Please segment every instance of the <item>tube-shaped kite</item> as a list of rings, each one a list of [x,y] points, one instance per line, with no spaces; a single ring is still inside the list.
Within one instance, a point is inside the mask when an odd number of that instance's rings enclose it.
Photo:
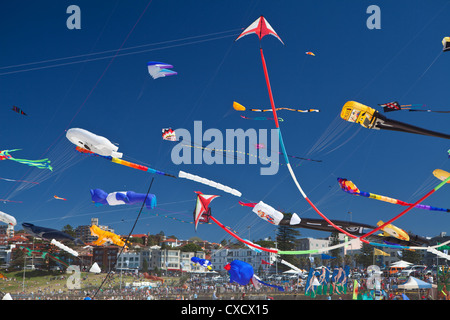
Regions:
[[[112,206],[125,204],[132,205],[145,202],[145,206],[150,210],[156,207],[156,196],[153,194],[149,194],[137,193],[133,191],[125,191],[108,193],[101,189],[90,189],[91,198],[93,202],[97,205],[108,205]]]
[[[19,114],[27,116],[27,114],[20,108],[16,106],[13,106],[12,109],[14,111],[17,113],[19,113]]]
[[[342,119],[349,122],[358,123],[362,126],[369,129],[398,131],[402,132],[418,134],[448,139],[450,139],[450,135],[433,131],[398,121],[389,119],[374,109],[354,101],[349,101],[344,104],[340,115]]]
[[[320,112],[320,110],[316,109],[298,109],[283,107],[279,107],[275,109],[277,111],[281,110],[285,110],[303,113],[312,112]],[[235,101],[233,103],[233,108],[238,111],[245,111],[246,109],[246,107],[239,103]],[[249,109],[250,111],[255,112],[269,112],[273,110],[271,109]]]
[[[14,149],[10,150],[4,150],[0,151],[0,160],[10,160],[14,161],[41,169],[48,169],[52,171],[53,169],[50,164],[50,160],[46,159],[36,160],[18,159],[11,156],[10,153],[15,151],[22,150],[20,149]]]
[[[229,193],[238,197],[241,197],[242,193],[237,190],[219,183],[210,180],[196,175],[193,175],[189,173],[181,171],[179,171],[178,177],[187,179],[204,184],[225,192]]]
[[[392,102],[391,102],[383,104],[379,104],[379,106],[383,107],[383,111],[386,112],[398,111],[403,110],[407,110],[410,112],[424,112],[443,113],[450,113],[450,111],[422,109],[418,108],[420,107],[424,107],[426,105],[416,104],[405,105],[401,105],[396,101]]]
[[[78,252],[72,249],[58,241],[54,239],[52,239],[51,242],[52,245],[54,245],[59,248],[77,257],[79,255]]]
[[[176,177],[170,174],[165,173],[158,170],[154,169],[141,165],[133,163],[120,159],[110,156],[103,156],[101,155],[85,149],[81,147],[77,146],[76,149],[79,153],[87,154],[100,157],[110,161],[114,163],[126,166],[135,169],[161,175],[168,176],[175,178],[177,178]]]
[[[355,195],[361,196],[378,200],[394,204],[405,206],[410,206],[413,204],[396,199],[380,195],[367,192],[360,191],[353,182],[343,178],[337,178],[339,184],[342,190],[348,193]],[[450,209],[446,209],[422,204],[418,204],[413,207],[428,210],[437,211],[450,212]]]

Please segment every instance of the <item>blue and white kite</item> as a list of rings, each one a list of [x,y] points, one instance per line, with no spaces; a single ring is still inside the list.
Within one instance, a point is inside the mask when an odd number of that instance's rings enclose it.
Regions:
[[[150,61],[152,62],[148,62],[148,70],[153,79],[157,79],[157,78],[169,76],[173,75],[177,75],[177,72],[168,69],[173,68],[173,66],[172,65],[160,62]]]
[[[90,190],[92,201],[97,205],[111,205],[109,206],[126,204],[131,205],[140,203],[142,204],[145,199],[145,204],[148,209],[152,209],[156,207],[156,196],[153,194],[146,194],[138,193],[131,191],[116,192],[108,193],[100,189],[92,189]]]

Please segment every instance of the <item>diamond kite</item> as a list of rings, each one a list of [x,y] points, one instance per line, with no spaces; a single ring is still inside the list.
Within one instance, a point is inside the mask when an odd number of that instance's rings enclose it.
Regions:
[[[193,214],[195,227],[195,231],[197,231],[197,227],[200,222],[204,223],[208,222],[211,215],[211,210],[209,207],[209,203],[210,205],[211,201],[220,196],[216,195],[205,195],[198,191],[196,191],[197,195],[197,197],[196,206]]]

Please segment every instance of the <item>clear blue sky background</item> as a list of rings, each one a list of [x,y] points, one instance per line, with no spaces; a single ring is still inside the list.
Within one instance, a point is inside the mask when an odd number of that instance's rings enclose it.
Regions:
[[[324,160],[320,163],[290,159],[296,174],[307,195],[328,218],[375,224],[380,220],[387,221],[406,208],[374,200],[350,195],[340,190],[336,177],[351,179],[361,190],[414,202],[440,182],[431,173],[436,168],[450,170],[447,154],[449,140],[397,132],[368,130],[340,119],[339,114],[345,101],[354,100],[382,111],[376,104],[397,100],[402,104],[425,104],[431,109],[450,110],[448,99],[450,56],[442,52],[441,38],[450,35],[449,6],[447,1],[202,1],[109,1],[77,1],[4,2],[0,3],[0,133],[1,149],[22,148],[12,156],[28,159],[50,158],[54,172],[32,168],[12,161],[1,161],[0,177],[41,182],[37,185],[0,181],[0,198],[21,202],[0,203],[0,210],[16,217],[19,225],[23,222],[59,229],[66,225],[87,225],[94,216],[120,234],[129,234],[139,211],[139,206],[96,207],[90,200],[89,188],[101,188],[108,192],[130,190],[145,193],[152,178],[150,174],[111,163],[103,159],[79,155],[65,136],[65,130],[76,127],[85,129],[118,143],[124,158],[175,174],[180,170],[196,174],[238,189],[244,196],[239,198],[188,180],[156,176],[151,191],[157,196],[158,207],[151,211],[144,209],[133,233],[163,233],[185,239],[195,236],[214,242],[232,238],[215,225],[201,225],[196,233],[191,222],[197,191],[222,196],[212,202],[213,215],[243,237],[256,240],[274,235],[277,228],[258,218],[249,208],[240,206],[237,201],[256,202],[261,200],[282,211],[295,212],[301,217],[319,218],[296,189],[285,166],[281,166],[277,176],[260,176],[260,165],[174,165],[169,157],[173,143],[161,140],[161,129],[168,127],[192,130],[194,121],[202,120],[204,129],[274,128],[274,122],[243,120],[239,115],[258,116],[263,114],[238,113],[232,109],[232,102],[237,101],[250,108],[271,108],[259,53],[259,40],[253,35],[234,42],[238,34],[258,17],[264,15],[283,40],[285,47],[273,37],[265,37],[262,43],[277,107],[318,108],[320,113],[278,112],[288,154]],[[395,222],[397,226],[423,236],[432,236],[449,231],[449,214],[414,209]],[[441,132],[450,133],[446,114],[397,112],[386,115],[390,118]],[[153,80],[147,72],[147,61],[161,61],[174,65],[177,76]],[[81,10],[81,31],[66,28],[67,6],[77,4]],[[381,30],[368,30],[366,8],[374,3],[381,8]],[[449,187],[445,186],[423,203],[450,208]],[[327,237],[327,233],[301,229],[302,236]],[[22,116],[9,110],[15,104],[29,115]],[[306,50],[314,52],[316,57],[305,55]],[[54,194],[68,201],[53,200]]]

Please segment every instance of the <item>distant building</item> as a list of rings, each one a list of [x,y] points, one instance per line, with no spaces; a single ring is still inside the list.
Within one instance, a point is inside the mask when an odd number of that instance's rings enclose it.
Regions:
[[[0,236],[2,235],[6,235],[7,239],[8,238],[14,237],[14,226],[8,224],[6,225],[1,224],[3,225],[0,225]]]
[[[295,250],[305,251],[310,250],[314,250],[321,249],[329,247],[331,242],[329,238],[325,239],[307,238],[302,238],[297,240],[296,241],[296,246]],[[303,256],[311,257],[315,254],[307,254]],[[327,251],[322,252],[326,254],[329,252]]]
[[[15,250],[15,245],[13,244],[9,245],[1,245],[0,248],[0,267],[8,267],[10,264],[12,257],[12,252],[14,248]]]
[[[205,270],[205,268],[201,266],[196,265],[194,266],[190,259],[195,256],[201,259],[205,259],[205,254],[203,251],[195,252],[184,252],[180,250],[153,248],[155,249],[151,249],[151,257],[150,261],[149,268],[154,270],[156,268],[160,270],[172,271],[189,272],[201,272]]]
[[[118,271],[132,271],[139,270],[141,266],[141,254],[138,252],[122,252],[122,253],[119,257],[118,255],[116,269]]]
[[[240,260],[250,264],[253,268],[255,272],[260,271],[264,272],[268,272],[272,265],[266,263],[271,263],[276,260],[276,254],[271,252],[263,251],[259,252],[249,249],[244,249],[223,249],[217,250],[215,249],[211,251],[211,256],[210,260],[212,264],[212,269],[217,272],[225,274],[227,272],[223,267],[234,260]]]
[[[120,248],[116,246],[97,246],[93,248],[92,255],[92,259],[93,263],[97,263],[103,272],[108,272],[111,270],[115,270],[115,266],[117,261],[118,251],[119,253]]]
[[[161,241],[161,245],[164,244],[173,248],[175,248],[181,245],[184,242],[179,242],[179,240],[178,239],[170,238],[169,239],[165,239]]]

